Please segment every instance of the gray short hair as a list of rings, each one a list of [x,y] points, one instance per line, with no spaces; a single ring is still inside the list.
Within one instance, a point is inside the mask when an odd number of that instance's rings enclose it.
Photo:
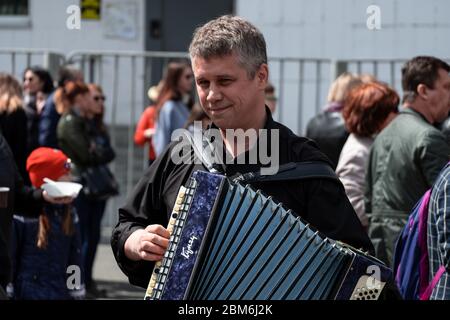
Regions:
[[[196,29],[189,48],[189,52],[192,59],[199,57],[206,59],[224,56],[236,53],[240,63],[247,71],[250,78],[254,77],[258,69],[262,64],[267,63],[266,43],[262,34],[256,27],[249,22],[237,16],[225,15],[210,21],[204,25]]]

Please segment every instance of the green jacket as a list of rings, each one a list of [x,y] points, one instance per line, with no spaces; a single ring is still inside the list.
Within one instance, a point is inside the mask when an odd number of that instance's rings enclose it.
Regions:
[[[96,152],[94,141],[90,135],[90,129],[88,119],[81,117],[76,111],[72,110],[71,111],[62,116],[58,124],[57,129],[58,144],[63,152],[71,159],[73,166],[73,173],[75,176],[79,176],[81,171],[85,169],[86,167],[98,165],[106,162],[102,154]]]
[[[429,123],[421,114],[411,109],[407,108],[398,115],[376,138],[369,155],[366,179],[365,200],[366,212],[370,218],[369,235],[375,247],[377,257],[389,264],[391,264],[396,241],[407,220],[409,214],[415,204],[426,191],[431,187],[441,170],[450,159],[450,148],[443,134]]]

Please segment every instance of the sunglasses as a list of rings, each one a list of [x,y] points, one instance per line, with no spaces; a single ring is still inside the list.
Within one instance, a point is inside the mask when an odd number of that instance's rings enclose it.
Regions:
[[[96,101],[101,101],[99,100],[105,101],[106,99],[106,97],[102,95],[103,96],[96,96],[92,98]]]

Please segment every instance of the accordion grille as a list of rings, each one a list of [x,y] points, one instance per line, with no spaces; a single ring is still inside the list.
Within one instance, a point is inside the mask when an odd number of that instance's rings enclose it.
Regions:
[[[221,209],[208,244],[203,251],[192,285],[186,297],[188,299],[233,299],[260,300],[275,299],[330,299],[339,283],[351,257],[344,249],[335,245],[332,241],[322,237],[298,218],[268,197],[247,187],[238,184],[230,187]]]

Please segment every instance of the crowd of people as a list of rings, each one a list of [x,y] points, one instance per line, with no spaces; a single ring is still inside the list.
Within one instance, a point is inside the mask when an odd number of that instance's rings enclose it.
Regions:
[[[199,120],[207,138],[209,130],[218,129],[224,139],[219,151],[229,155],[235,162],[215,164],[215,171],[228,177],[256,172],[265,166],[259,157],[256,164],[236,161],[256,146],[249,144],[241,151],[224,132],[230,129],[257,130],[268,129],[270,135],[277,131],[280,165],[291,163],[316,162],[332,169],[339,179],[314,178],[253,185],[289,208],[326,236],[370,253],[391,267],[397,239],[402,231],[415,204],[428,189],[433,188],[428,221],[430,263],[429,278],[433,279],[440,266],[446,267],[431,294],[431,299],[450,299],[450,251],[450,208],[446,199],[450,172],[450,142],[445,133],[445,122],[450,112],[450,66],[438,58],[427,56],[413,57],[402,68],[403,101],[392,87],[367,74],[358,75],[347,72],[339,76],[331,85],[326,108],[308,123],[306,137],[299,137],[288,128],[272,119],[276,106],[274,87],[270,84],[265,41],[260,31],[249,22],[235,16],[221,16],[196,29],[189,49],[191,64],[183,61],[169,63],[159,84],[150,88],[148,94],[151,103],[144,111],[136,126],[134,144],[149,147],[149,166],[119,212],[119,221],[113,231],[111,245],[118,264],[132,284],[146,288],[155,262],[161,260],[169,243],[170,234],[166,227],[178,192],[195,170],[207,170],[201,163],[173,163],[171,155],[178,142],[171,136],[180,127],[192,131],[194,122]],[[55,89],[50,74],[42,68],[32,67],[24,71],[22,84],[9,74],[0,74],[0,149],[4,154],[0,159],[0,186],[11,186],[7,214],[1,214],[0,257],[10,267],[1,273],[0,284],[15,299],[64,299],[102,296],[92,277],[92,269],[100,236],[100,226],[108,197],[93,197],[82,191],[77,198],[53,199],[40,189],[44,177],[62,181],[69,179],[83,183],[83,174],[90,168],[107,165],[116,158],[103,117],[106,98],[100,85],[84,83],[82,72],[71,68],[61,68]],[[66,285],[66,267],[73,264],[81,266],[83,284],[69,290]],[[5,170],[14,173],[14,179],[6,180]],[[51,260],[52,268],[42,267]]]
[[[331,158],[339,154],[336,171],[345,188],[347,195],[374,245],[376,257],[392,268],[397,243],[404,228],[411,227],[410,213],[427,190],[433,189],[433,198],[428,213],[426,248],[425,264],[429,266],[428,280],[435,279],[439,269],[445,270],[433,283],[430,299],[450,299],[450,292],[448,283],[450,260],[448,243],[450,236],[448,232],[450,208],[447,204],[447,198],[450,151],[447,131],[450,108],[450,66],[445,62],[437,58],[428,56],[418,56],[406,62],[402,69],[402,81],[403,97],[401,106],[398,94],[389,86],[371,78],[368,83],[361,82],[355,86],[346,86],[341,110],[326,110],[309,123],[310,137],[327,146],[322,150]],[[327,136],[330,126],[336,134]],[[342,81],[342,77],[350,77],[346,74],[338,78],[334,83]],[[339,136],[345,143],[335,143]],[[323,119],[318,127],[318,117]],[[332,118],[329,113],[337,112]],[[338,126],[336,119],[341,119]]]
[[[109,136],[103,117],[105,110],[105,97],[100,86],[93,83],[85,84],[81,71],[70,67],[60,68],[56,89],[50,72],[40,67],[29,67],[24,71],[22,84],[11,74],[0,73],[0,120],[1,164],[0,185],[8,190],[6,206],[2,207],[0,244],[1,252],[1,288],[11,299],[43,299],[96,298],[105,296],[105,292],[98,289],[92,277],[92,269],[100,237],[101,223],[108,197],[81,192],[77,197],[53,197],[41,189],[45,177],[54,181],[72,181],[81,183],[88,190],[83,174],[92,167],[109,164],[116,156],[109,140]],[[80,282],[73,288],[67,288],[67,271],[70,266],[78,266]]]
[[[426,190],[430,188],[450,158],[449,142],[438,128],[450,113],[450,86],[449,65],[436,57],[420,56],[409,60],[402,68],[403,103],[393,88],[369,75],[342,74],[331,86],[326,109],[308,124],[306,138],[297,137],[290,130],[273,120],[269,109],[270,91],[265,43],[262,35],[253,25],[238,17],[223,16],[209,22],[195,31],[190,47],[191,61],[200,103],[212,123],[204,130],[219,129],[223,140],[223,154],[228,154],[235,160],[244,155],[239,153],[225,133],[228,129],[279,129],[280,165],[292,162],[321,162],[336,170],[340,183],[318,178],[293,182],[266,184],[250,183],[297,213],[324,235],[367,251],[391,267],[396,241],[414,205]],[[128,275],[130,283],[144,287],[148,284],[154,262],[162,259],[169,242],[170,234],[166,227],[179,187],[185,184],[193,171],[206,169],[197,163],[175,164],[169,157],[179,142],[173,140],[147,170],[123,207],[119,209],[119,221],[110,240],[119,266]],[[445,299],[448,292],[447,280],[449,267],[448,234],[448,212],[450,208],[446,207],[446,182],[449,170],[447,166],[440,178],[440,188],[434,189],[435,204],[430,209],[428,246],[434,249],[429,278],[433,279],[439,266],[445,265],[446,270],[438,282],[431,297],[435,299]],[[251,174],[263,167],[263,163],[251,164],[231,162],[212,165],[214,171],[230,177],[240,174]],[[256,146],[249,144],[241,152],[248,153]],[[399,297],[393,284],[391,297]]]

